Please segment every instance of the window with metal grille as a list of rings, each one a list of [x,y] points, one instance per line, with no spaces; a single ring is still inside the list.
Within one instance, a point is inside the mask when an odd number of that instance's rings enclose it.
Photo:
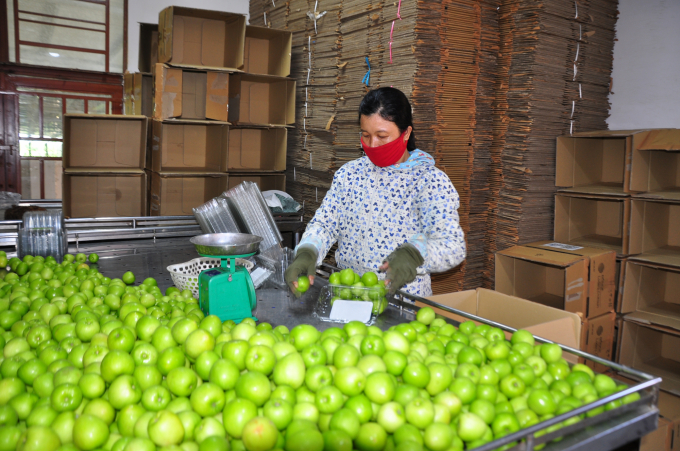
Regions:
[[[125,40],[126,0],[6,0],[8,21],[7,30],[9,49],[9,61],[14,63],[103,72],[123,73],[125,63]]]

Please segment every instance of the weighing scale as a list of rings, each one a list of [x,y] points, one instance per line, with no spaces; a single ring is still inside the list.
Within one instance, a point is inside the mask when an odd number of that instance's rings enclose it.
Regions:
[[[199,276],[199,306],[205,315],[216,315],[222,322],[229,320],[239,323],[246,318],[258,319],[251,315],[257,303],[254,285],[247,269],[236,265],[236,258],[247,258],[256,254],[262,238],[254,235],[238,233],[219,233],[215,234],[207,234],[194,237],[190,240],[200,256],[204,257],[221,259],[220,267],[211,268],[201,272]]]

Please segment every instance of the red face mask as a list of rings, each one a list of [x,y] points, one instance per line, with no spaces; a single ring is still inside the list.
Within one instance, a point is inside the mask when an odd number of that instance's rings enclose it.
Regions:
[[[361,139],[362,147],[364,151],[373,164],[380,167],[386,167],[396,164],[403,156],[407,146],[407,142],[403,139],[406,132],[404,132],[396,140],[378,147],[369,147],[364,143],[363,138]]]

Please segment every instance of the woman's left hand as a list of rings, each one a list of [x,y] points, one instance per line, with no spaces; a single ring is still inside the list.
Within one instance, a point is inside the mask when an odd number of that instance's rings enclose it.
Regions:
[[[416,247],[408,243],[406,243],[394,250],[385,260],[379,270],[386,272],[386,283],[389,293],[393,294],[407,284],[415,280],[417,273],[417,268],[423,264],[424,260]]]

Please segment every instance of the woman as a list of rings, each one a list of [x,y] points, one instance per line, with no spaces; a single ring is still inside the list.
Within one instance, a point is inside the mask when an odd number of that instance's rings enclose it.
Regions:
[[[379,88],[368,93],[362,101],[359,110],[362,146],[366,156],[343,165],[336,173],[330,189],[306,230],[296,250],[296,256],[286,272],[285,280],[297,296],[297,280],[300,275],[308,275],[312,284],[316,268],[320,264],[332,245],[337,241],[336,262],[341,269],[350,268],[359,274],[382,271],[389,291],[393,293],[402,288],[412,295],[427,296],[432,295],[430,273],[446,271],[460,264],[465,258],[466,247],[458,215],[459,197],[447,175],[435,167],[433,157],[416,148],[413,130],[412,109],[406,96],[396,88]]]

